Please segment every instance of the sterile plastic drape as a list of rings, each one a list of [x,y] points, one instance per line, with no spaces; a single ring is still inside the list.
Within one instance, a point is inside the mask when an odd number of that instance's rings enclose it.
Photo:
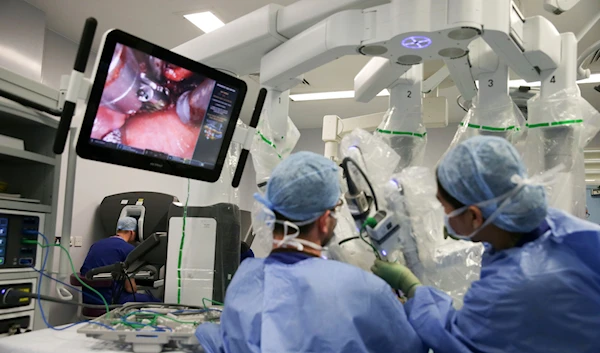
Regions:
[[[290,118],[287,118],[287,131],[283,132],[273,130],[270,120],[271,118],[266,110],[263,110],[259,122],[253,142],[251,150],[251,154],[256,174],[256,183],[260,184],[267,181],[273,169],[278,165],[280,161],[288,156],[294,148],[300,137],[300,133]],[[277,142],[283,140],[283,143]]]
[[[396,165],[395,173],[409,166],[417,165],[421,165],[423,161],[427,141],[426,130],[422,120],[422,105],[415,105],[411,107],[402,107],[402,114],[398,114],[398,107],[391,107],[385,114],[381,123],[373,134],[382,138],[400,157],[400,162]]]
[[[585,170],[583,149],[600,129],[600,115],[596,109],[581,96],[579,88],[575,87],[560,91],[546,98],[534,97],[528,103],[528,127],[526,143],[525,160],[530,176],[546,171],[562,164],[564,168],[553,184],[547,187],[549,205],[566,211],[585,219]]]
[[[416,249],[407,246],[403,251],[407,266],[413,270],[424,284],[433,286],[449,294],[454,300],[455,306],[460,307],[462,303],[462,299],[473,281],[479,278],[483,248],[481,244],[444,238],[443,233],[444,226],[443,221],[444,210],[436,197],[437,184],[433,173],[429,168],[421,167],[409,167],[392,177],[402,189],[404,200],[412,231],[412,235],[416,241]],[[414,258],[418,258],[420,262],[415,266]],[[418,256],[415,256],[414,251],[418,252]],[[411,244],[405,240],[405,244]]]
[[[400,157],[382,138],[375,136],[364,130],[356,129],[342,139],[340,146],[340,158],[351,157],[367,175],[375,192],[379,207],[386,207],[386,192],[385,185],[389,182],[396,165],[400,162]],[[327,256],[332,259],[348,263],[369,271],[375,259],[372,249],[359,239],[359,226],[352,217],[347,205],[344,205],[337,216],[338,220],[334,238],[330,242]],[[366,190],[370,195],[369,187],[360,174],[354,172],[352,178],[362,190]],[[342,182],[342,191],[347,192],[347,184]]]
[[[501,96],[491,104],[479,105],[479,97],[475,97],[469,110],[460,125],[451,144],[449,149],[473,136],[486,135],[496,136],[505,138],[511,142],[522,154],[524,150],[524,139],[525,119],[520,110],[508,95]]]
[[[256,174],[256,181],[258,185],[265,184],[268,180],[273,170],[281,161],[289,156],[296,145],[300,137],[300,132],[288,116],[287,130],[282,136],[280,132],[274,130],[270,121],[270,117],[266,110],[263,110],[253,143],[251,153]],[[271,251],[273,244],[273,238],[272,234],[273,226],[272,220],[266,219],[268,216],[264,211],[264,205],[254,199],[252,211],[252,229],[255,235],[252,248],[259,253],[266,254]],[[280,141],[284,142],[275,144],[273,141]],[[259,192],[264,192],[263,186]]]

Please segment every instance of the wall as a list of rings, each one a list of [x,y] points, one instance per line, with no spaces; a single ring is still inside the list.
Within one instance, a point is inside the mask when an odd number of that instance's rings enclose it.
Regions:
[[[451,124],[447,127],[443,128],[433,128],[427,129],[427,141],[428,139],[423,165],[433,170],[441,158],[448,148],[453,139],[458,127],[458,124]]]
[[[35,81],[39,82],[42,69],[42,61],[45,26],[45,16],[44,12],[25,2],[20,0],[1,0],[0,5],[0,45],[0,66],[9,71]]]
[[[588,186],[586,189],[586,204],[589,215],[587,220],[596,224],[600,224],[600,197],[592,197],[591,194],[592,189],[596,189],[598,186]]]
[[[301,136],[293,152],[304,151],[308,151],[320,154],[324,154],[324,148],[325,144],[322,140],[322,131],[321,127],[316,129],[304,129],[300,130]]]

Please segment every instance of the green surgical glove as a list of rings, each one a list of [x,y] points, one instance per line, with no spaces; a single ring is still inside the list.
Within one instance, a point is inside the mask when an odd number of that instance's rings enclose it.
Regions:
[[[379,260],[376,260],[374,264],[371,268],[371,271],[389,284],[392,288],[401,290],[410,299],[414,294],[417,287],[421,285],[421,284],[417,277],[406,266],[396,263],[391,263]]]

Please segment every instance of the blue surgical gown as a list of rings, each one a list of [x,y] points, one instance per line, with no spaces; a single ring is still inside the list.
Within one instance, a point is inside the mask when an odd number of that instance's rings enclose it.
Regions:
[[[213,324],[204,324],[198,328],[196,335],[204,349],[209,353],[223,352],[230,353],[289,353],[293,352],[380,353],[427,352],[422,343],[408,322],[404,309],[387,284],[375,276],[360,269],[343,263],[316,258],[303,258],[297,253],[291,256],[274,255],[266,259],[246,259],[241,265],[228,288],[220,328]]]
[[[483,258],[480,280],[474,282],[464,298],[464,307],[458,311],[452,307],[450,297],[438,290],[428,287],[418,287],[414,297],[405,304],[409,320],[423,341],[437,353],[472,352],[501,353],[521,352],[534,353],[600,353],[600,226],[574,217],[558,210],[550,209],[544,223],[533,234],[538,233],[535,239],[518,247],[496,252],[488,248]]]

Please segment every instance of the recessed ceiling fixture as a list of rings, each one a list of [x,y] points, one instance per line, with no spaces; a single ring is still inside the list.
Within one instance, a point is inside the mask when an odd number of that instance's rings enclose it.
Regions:
[[[185,18],[204,32],[207,33],[211,32],[223,26],[224,26],[224,22],[219,19],[210,11],[196,13],[184,15],[184,19]]]
[[[328,100],[335,99],[345,99],[354,98],[355,94],[354,91],[337,91],[333,92],[310,93],[302,94],[291,94],[289,97],[291,100],[296,102],[307,101]],[[389,90],[384,90],[377,95],[379,96],[389,96]]]

